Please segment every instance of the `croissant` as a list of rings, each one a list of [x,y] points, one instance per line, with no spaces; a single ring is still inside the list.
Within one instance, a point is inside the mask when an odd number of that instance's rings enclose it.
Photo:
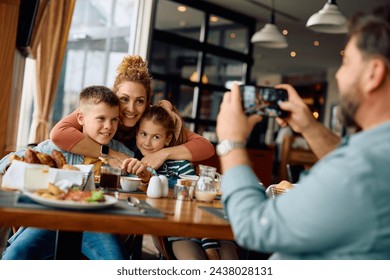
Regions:
[[[14,154],[10,157],[10,162],[14,161],[12,160],[17,160],[22,161],[27,163],[40,164],[48,165],[50,167],[62,169],[70,169],[75,170],[74,168],[70,167],[66,167],[67,165],[66,159],[62,153],[54,149],[51,156],[47,154],[36,151],[31,149],[27,149],[26,151],[25,149],[25,154],[24,158],[18,156]]]
[[[49,155],[44,153],[36,152],[36,154],[38,158],[39,159],[41,164],[48,165],[48,166],[56,168],[57,166],[57,165],[53,158]]]
[[[53,150],[51,156],[55,162],[57,167],[57,168],[61,169],[67,163],[65,158],[63,154],[60,152],[56,150]]]
[[[25,152],[25,154],[24,161],[28,163],[40,164],[41,162],[37,155],[35,151],[31,149],[27,149]]]
[[[282,180],[277,186],[277,188],[290,189],[294,186],[289,182],[285,180]]]
[[[69,170],[79,171],[81,170],[77,167],[73,165],[68,164],[64,164],[66,165],[63,165],[62,169]]]
[[[11,163],[13,160],[24,161],[24,158],[19,156],[15,154],[13,154],[11,155],[9,160],[10,160]]]

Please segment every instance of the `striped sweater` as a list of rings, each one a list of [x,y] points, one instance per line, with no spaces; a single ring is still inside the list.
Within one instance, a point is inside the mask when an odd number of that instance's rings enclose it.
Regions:
[[[156,172],[160,175],[165,175],[168,179],[169,183],[169,187],[171,187],[175,186],[177,179],[179,179],[179,175],[185,174],[188,175],[196,175],[195,170],[193,166],[190,161],[184,160],[167,160]]]

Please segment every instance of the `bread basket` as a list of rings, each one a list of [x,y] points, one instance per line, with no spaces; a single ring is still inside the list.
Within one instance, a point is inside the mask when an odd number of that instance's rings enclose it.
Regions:
[[[288,189],[281,187],[277,184],[271,184],[266,190],[266,194],[268,197],[275,198],[275,197],[286,193],[292,189]],[[293,184],[294,187],[297,185]]]

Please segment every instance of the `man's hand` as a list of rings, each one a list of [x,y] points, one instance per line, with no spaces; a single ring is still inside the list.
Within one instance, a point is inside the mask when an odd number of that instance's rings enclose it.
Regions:
[[[231,140],[237,142],[246,142],[247,138],[250,133],[250,131],[253,127],[253,118],[248,119],[242,108],[241,98],[239,88],[237,84],[234,84],[231,92],[226,92],[223,99],[217,119],[217,125],[216,130],[219,141],[226,140]],[[234,166],[241,165],[251,165],[245,149],[234,149],[220,158],[221,162],[221,168],[223,173]]]
[[[231,92],[225,92],[223,99],[217,119],[217,124],[216,131],[218,136],[219,142],[226,139],[236,141],[246,141],[251,129],[254,127],[249,125],[252,119],[248,120],[242,108],[241,99],[239,88],[237,84],[233,84]]]
[[[279,124],[282,126],[286,125],[286,121],[294,131],[302,134],[312,150],[319,159],[335,149],[340,141],[340,137],[335,134],[322,124],[315,119],[307,105],[303,101],[293,87],[289,85],[283,84],[276,87],[288,90],[289,100],[278,105],[282,108],[282,109],[289,112],[289,115],[284,119],[278,119]]]
[[[281,102],[279,105],[282,109],[289,112],[288,116],[284,119],[277,118],[278,123],[283,127],[288,124],[295,132],[299,133],[303,133],[306,129],[311,127],[313,123],[317,122],[307,105],[306,105],[296,91],[291,85],[285,84],[282,84],[275,87],[280,88],[287,90],[289,99],[288,101]]]

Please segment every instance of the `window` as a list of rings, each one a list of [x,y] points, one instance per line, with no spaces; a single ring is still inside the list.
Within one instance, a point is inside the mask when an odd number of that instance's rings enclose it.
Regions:
[[[157,0],[149,63],[155,81],[154,92],[154,101],[165,98],[171,101],[179,110],[189,127],[198,133],[215,131],[215,124],[223,94],[227,89],[225,85],[231,81],[249,82],[250,70],[252,63],[252,50],[249,34],[253,33],[255,25],[255,20],[211,4],[203,2],[184,0]]]
[[[135,41],[136,34],[143,27],[137,25],[149,8],[148,3],[138,0],[77,0],[74,10],[63,67],[53,108],[52,123],[56,123],[63,117],[75,110],[78,106],[78,97],[80,92],[84,87],[97,84],[112,87],[114,80],[117,66],[125,55],[135,52],[135,48],[142,43]],[[25,79],[17,143],[19,147],[25,146],[29,143],[28,136],[31,120],[35,87],[33,80],[35,76],[34,61],[26,59]],[[142,9],[144,14],[139,13]],[[144,38],[138,40],[143,42]]]
[[[54,106],[53,121],[55,123],[63,117],[75,110],[78,106],[78,96],[80,92],[84,87],[92,85],[104,85],[111,87],[114,81],[116,68],[124,56],[130,52],[131,42],[134,41],[134,32],[132,27],[136,25],[138,0],[78,0],[76,4],[69,36],[66,55],[64,59],[64,64],[61,82]]]

